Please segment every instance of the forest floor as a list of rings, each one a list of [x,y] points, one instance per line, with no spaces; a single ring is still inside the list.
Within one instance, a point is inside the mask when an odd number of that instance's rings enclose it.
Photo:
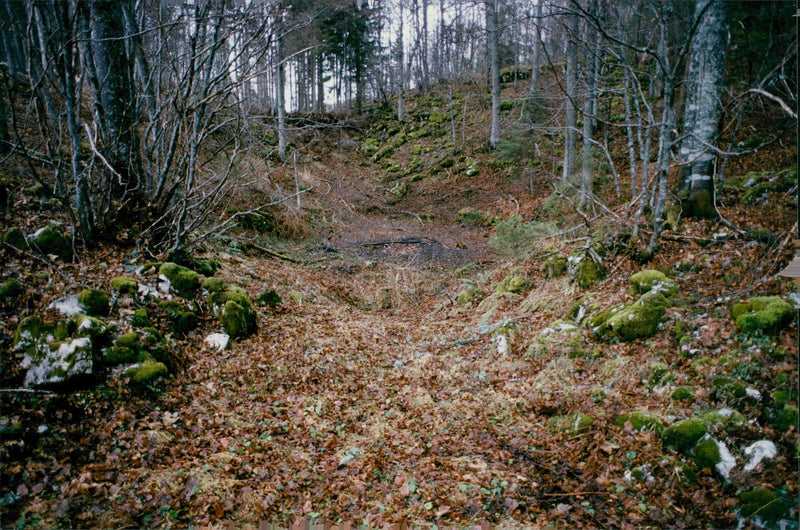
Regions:
[[[736,227],[765,228],[774,236],[759,242],[716,222],[682,220],[679,229],[666,232],[655,258],[644,266],[620,251],[605,257],[606,278],[586,290],[571,284],[566,276],[546,278],[541,253],[516,259],[489,245],[492,225],[459,222],[459,212],[468,207],[487,217],[532,219],[554,188],[539,174],[534,182],[487,168],[473,178],[451,171],[409,183],[399,200],[388,201],[384,170],[353,147],[336,147],[308,166],[298,222],[310,226],[304,237],[287,240],[241,231],[236,236],[298,260],[277,259],[252,247],[234,252],[228,239],[207,244],[206,251],[223,264],[217,275],[243,287],[252,297],[274,288],[284,302],[273,310],[259,308],[259,332],[219,352],[204,344],[203,337],[219,325],[207,317],[194,332],[174,338],[186,363],[157,389],[139,389],[117,379],[67,394],[3,392],[0,518],[3,527],[257,527],[261,525],[418,526],[573,528],[727,528],[757,524],[740,518],[743,493],[762,486],[774,492],[779,518],[796,519],[798,506],[798,435],[796,427],[778,428],[771,422],[775,391],[789,389],[790,402],[797,403],[797,328],[794,323],[773,335],[741,334],[730,315],[731,304],[744,297],[792,292],[791,284],[775,275],[791,258],[795,214],[793,194],[772,193],[766,203],[743,207],[733,195],[721,210]],[[76,263],[50,265],[43,258],[2,247],[3,278],[18,277],[27,289],[16,302],[2,304],[0,348],[10,351],[1,379],[5,388],[19,388],[24,374],[10,350],[14,330],[21,319],[47,306],[53,299],[86,286],[107,288],[112,277],[130,273],[131,249],[109,244],[82,254]],[[561,318],[588,292],[604,307],[632,299],[627,278],[643,268],[665,271],[679,287],[681,303],[669,308],[655,336],[630,342],[601,341],[585,328],[571,341],[541,341],[540,332]],[[661,429],[638,429],[618,417],[644,410],[665,424],[725,408],[735,409],[746,421],[726,424],[711,433],[726,444],[738,462],[728,478],[661,444]],[[762,438],[774,441],[779,454],[746,472],[744,447]],[[24,197],[6,212],[6,222],[32,228],[48,214],[33,212]],[[727,395],[711,383],[719,375],[730,376],[764,396],[759,400]],[[571,231],[540,238],[533,245],[553,244],[565,255],[586,241]],[[593,419],[587,429],[554,428],[553,418],[577,418],[577,412]],[[502,295],[498,287],[514,275],[525,279],[525,287]],[[778,170],[792,162],[790,149],[770,154]],[[467,288],[486,297],[461,305],[456,298]],[[627,219],[631,212],[617,202],[612,219]],[[484,169],[492,155],[477,149],[473,155]],[[119,305],[112,314],[124,323],[131,308]],[[688,399],[674,399],[677,386],[693,389]],[[652,380],[662,365],[670,376]]]

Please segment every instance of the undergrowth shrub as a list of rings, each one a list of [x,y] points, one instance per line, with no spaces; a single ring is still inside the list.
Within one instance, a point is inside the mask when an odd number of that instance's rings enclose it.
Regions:
[[[507,220],[501,220],[496,222],[494,231],[489,240],[489,246],[499,252],[516,261],[526,260],[542,252],[543,247],[548,243],[544,239],[558,232],[558,228],[555,222],[545,222],[533,221],[523,222],[519,216],[515,215]]]

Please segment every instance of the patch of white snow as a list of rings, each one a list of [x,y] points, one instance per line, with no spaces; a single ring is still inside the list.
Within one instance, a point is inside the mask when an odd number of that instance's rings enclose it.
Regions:
[[[58,299],[51,303],[49,307],[58,311],[62,314],[69,317],[84,312],[84,309],[78,301],[77,295],[68,295]]]
[[[748,463],[745,465],[744,470],[749,471],[753,470],[762,460],[774,458],[777,454],[777,449],[774,443],[768,440],[759,440],[744,449],[744,453],[749,459]]]

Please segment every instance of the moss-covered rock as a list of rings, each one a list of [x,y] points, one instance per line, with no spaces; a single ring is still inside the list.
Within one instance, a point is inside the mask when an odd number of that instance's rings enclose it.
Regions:
[[[19,250],[27,250],[29,247],[27,240],[24,234],[20,228],[16,227],[12,227],[4,233],[3,241],[7,244]]]
[[[791,404],[787,404],[783,408],[778,410],[772,414],[771,422],[775,428],[781,431],[785,431],[794,426],[796,430],[799,427],[798,422],[800,419],[800,412],[797,407]]]
[[[265,307],[275,308],[282,304],[282,300],[279,294],[273,289],[269,289],[261,294],[256,298],[256,304],[262,307],[267,306]]]
[[[19,297],[24,291],[22,284],[17,280],[12,278],[5,281],[0,288],[0,302],[13,301]]]
[[[257,324],[255,314],[251,309],[247,308],[230,299],[225,305],[224,309],[220,317],[220,321],[227,334],[233,339],[244,338],[252,334],[257,330]]]
[[[567,260],[562,254],[554,254],[546,259],[542,267],[542,270],[546,278],[556,278],[561,276],[567,271]]]
[[[749,333],[760,331],[767,333],[776,332],[783,328],[791,321],[793,314],[793,306],[778,296],[766,296],[752,298],[734,305],[731,312],[738,328],[744,332]]]
[[[46,227],[35,232],[30,240],[30,244],[46,255],[54,255],[63,261],[67,261],[71,260],[73,255],[71,240],[66,236],[62,227],[58,225],[51,224]]]
[[[692,460],[699,469],[703,469],[707,468],[712,469],[721,461],[720,451],[717,443],[713,438],[706,436],[699,441],[690,451],[690,456]]]
[[[225,291],[208,294],[208,304],[214,314],[219,320],[227,334],[234,339],[244,338],[254,333],[258,329],[256,312],[246,292],[238,286],[230,285]]]
[[[33,315],[23,319],[18,325],[15,331],[13,341],[13,347],[18,351],[26,351],[34,347],[41,342],[45,341],[48,334],[52,333],[54,327],[52,323],[46,322],[38,315]]]
[[[659,386],[663,386],[674,378],[670,371],[669,366],[661,362],[655,362],[650,367],[648,381],[648,387],[652,388]]]
[[[225,285],[223,278],[214,277],[206,277],[202,283],[202,287],[208,292],[223,292]]]
[[[215,259],[201,259],[195,261],[194,266],[194,270],[200,275],[209,277],[213,276],[216,272],[221,266],[220,261]]]
[[[180,311],[173,320],[173,327],[176,333],[181,334],[185,334],[194,330],[199,325],[199,318],[194,312],[188,311]]]
[[[193,298],[201,286],[200,276],[194,271],[185,267],[172,262],[164,262],[159,269],[159,274],[165,276],[169,281],[173,289],[183,298]]]
[[[740,499],[741,503],[739,509],[740,514],[745,517],[752,518],[756,517],[767,523],[773,524],[782,519],[789,517],[789,511],[777,493],[767,488],[760,487],[750,491],[740,493]]]
[[[103,362],[107,364],[122,364],[142,361],[142,353],[135,349],[126,347],[114,346],[105,350],[103,354]]]
[[[137,293],[137,282],[131,278],[125,277],[114,277],[110,282],[110,284],[112,291],[121,294],[128,294],[132,295]]]
[[[690,418],[685,420],[672,424],[663,431],[662,444],[665,448],[673,448],[684,453],[691,448],[706,434],[708,429],[706,424],[701,418]]]
[[[715,390],[718,396],[726,400],[736,400],[744,398],[746,395],[746,387],[743,383],[736,379],[725,375],[721,375],[715,377],[712,381],[712,386]]]
[[[716,428],[725,427],[729,425],[740,425],[746,422],[746,417],[739,412],[728,408],[723,408],[721,409],[709,411],[701,415],[700,418],[710,428]]]
[[[643,270],[631,276],[629,280],[634,289],[637,294],[644,294],[654,289],[659,291],[668,296],[677,293],[677,286],[662,272],[654,270]]]
[[[144,308],[140,308],[135,310],[131,320],[131,324],[133,327],[142,328],[151,327],[152,324],[148,316],[148,311]]]
[[[667,301],[661,293],[652,291],[643,295],[635,302],[614,308],[608,312],[601,313],[589,320],[596,335],[609,339],[617,338],[622,341],[630,341],[653,336],[657,331],[662,318],[666,311]]]
[[[681,386],[674,389],[671,396],[673,400],[678,401],[686,401],[690,400],[694,397],[695,389],[690,387]]]
[[[25,387],[41,387],[62,386],[77,380],[88,378],[93,374],[93,353],[91,339],[87,337],[81,337],[68,340],[51,342],[28,350],[23,358],[22,365],[28,369],[24,383]]]
[[[502,281],[497,287],[496,292],[499,293],[520,293],[530,288],[531,286],[530,282],[523,278],[517,275],[511,274]]]
[[[560,416],[556,416],[550,419],[547,424],[547,429],[552,432],[556,432],[568,434],[576,434],[584,432],[591,428],[594,422],[593,418],[580,412],[576,412],[568,415]]]
[[[567,260],[567,270],[571,283],[575,284],[584,289],[588,288],[600,282],[605,276],[607,272],[603,264],[601,255],[592,247],[587,248],[572,253]]]
[[[168,370],[165,364],[158,362],[149,360],[144,362],[137,368],[128,371],[126,375],[131,378],[133,382],[142,385],[148,385],[153,383],[159,378],[164,377],[168,374]]]
[[[90,337],[95,345],[99,346],[106,342],[110,341],[109,337],[114,327],[98,318],[83,314],[78,314],[71,317],[70,319],[74,324],[75,329],[74,334],[80,337]]]
[[[89,316],[107,316],[109,312],[109,299],[107,294],[105,291],[98,289],[85,289],[78,294],[78,301]]]
[[[139,349],[141,345],[140,344],[139,335],[135,332],[129,332],[119,336],[115,341],[115,345],[119,347],[124,347],[134,349]]]
[[[663,432],[663,424],[660,419],[647,412],[641,411],[636,411],[630,414],[621,414],[616,419],[617,426],[622,427],[629,421],[634,431],[653,431],[659,433]]]

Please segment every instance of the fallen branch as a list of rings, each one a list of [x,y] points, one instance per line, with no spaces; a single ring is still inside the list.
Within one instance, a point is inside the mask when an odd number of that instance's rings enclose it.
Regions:
[[[284,260],[292,263],[299,264],[303,264],[303,261],[277,252],[267,248],[251,242],[243,242],[249,247],[276,258]]]
[[[386,246],[396,244],[422,244],[427,241],[435,243],[439,243],[435,239],[431,239],[415,237],[410,237],[397,240],[381,240],[361,243],[357,246],[364,247],[371,247]]]
[[[17,388],[15,389],[0,389],[0,393],[21,393],[36,394],[55,395],[55,392],[50,391],[46,390],[30,389],[24,388]]]

